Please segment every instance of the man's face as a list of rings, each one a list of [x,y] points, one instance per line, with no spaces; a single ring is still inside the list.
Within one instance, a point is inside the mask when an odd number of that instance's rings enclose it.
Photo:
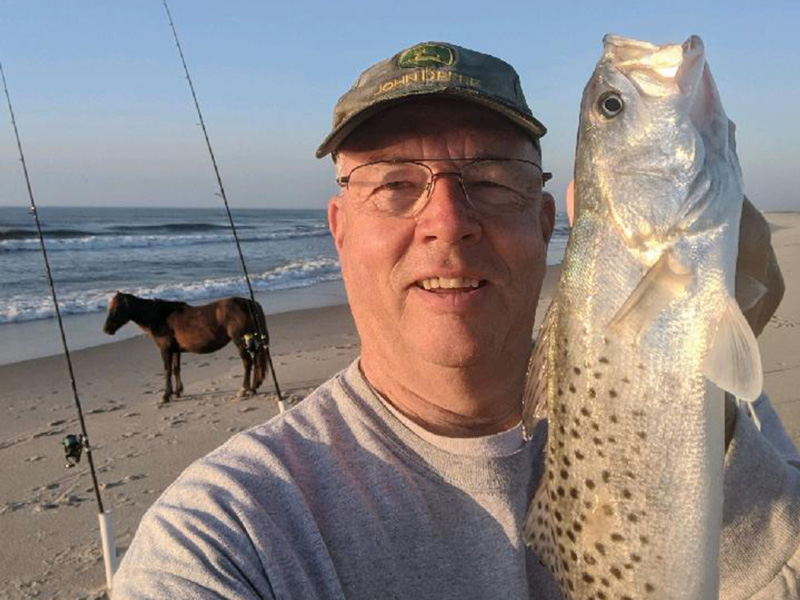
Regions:
[[[363,360],[388,364],[423,362],[450,367],[467,367],[486,360],[504,361],[528,354],[537,301],[545,272],[546,243],[553,229],[553,199],[538,192],[528,208],[511,214],[484,216],[468,205],[456,176],[447,175],[437,178],[426,208],[412,218],[371,214],[360,208],[351,190],[330,199],[329,222],[341,262],[344,281],[361,339]],[[357,166],[375,160],[492,157],[517,158],[540,163],[540,157],[530,140],[506,119],[487,109],[458,100],[422,100],[406,102],[376,115],[351,134],[339,152],[337,166],[340,175],[347,175]],[[458,279],[467,287],[424,289],[425,280]],[[428,163],[434,172],[456,172],[464,164],[438,161]],[[478,289],[468,286],[473,279],[480,282]]]

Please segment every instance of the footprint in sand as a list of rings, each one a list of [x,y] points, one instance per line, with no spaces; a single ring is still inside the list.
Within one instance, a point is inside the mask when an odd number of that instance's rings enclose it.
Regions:
[[[790,318],[781,315],[775,314],[770,320],[771,325],[776,328],[794,328],[800,325],[798,322]]]

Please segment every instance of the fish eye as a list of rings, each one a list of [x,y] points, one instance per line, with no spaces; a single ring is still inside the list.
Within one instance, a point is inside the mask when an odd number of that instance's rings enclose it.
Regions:
[[[615,92],[607,92],[601,96],[598,102],[598,106],[601,113],[608,118],[612,118],[619,114],[623,110],[624,106],[623,100],[619,94]]]

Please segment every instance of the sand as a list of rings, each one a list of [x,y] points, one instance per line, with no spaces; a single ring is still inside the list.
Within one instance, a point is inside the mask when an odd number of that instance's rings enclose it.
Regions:
[[[243,400],[235,398],[241,382],[241,364],[232,346],[212,355],[183,355],[185,397],[163,408],[156,407],[163,383],[159,355],[150,338],[138,337],[78,351],[72,354],[106,509],[113,513],[119,551],[125,553],[143,513],[184,468],[237,432],[270,419],[278,413],[273,384],[268,380],[263,394]],[[0,529],[3,535],[0,554],[0,598],[103,598],[104,576],[97,521],[97,508],[85,459],[77,467],[65,470],[61,441],[66,434],[80,432],[63,357],[54,356],[0,366]],[[352,319],[345,305],[277,314],[269,317],[273,357],[280,385],[289,404],[299,402],[307,393],[358,356],[359,346]],[[773,240],[787,284],[786,297],[761,338],[766,388],[794,441],[800,443],[800,213],[769,213],[768,218],[773,227]],[[549,269],[539,313],[550,300],[558,268]]]

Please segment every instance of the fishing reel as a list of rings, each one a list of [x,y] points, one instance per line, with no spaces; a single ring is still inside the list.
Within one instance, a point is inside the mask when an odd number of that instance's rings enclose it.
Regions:
[[[63,439],[63,444],[66,462],[66,468],[71,468],[77,465],[80,461],[83,450],[87,443],[87,440],[85,436],[81,434],[76,435],[70,434]]]
[[[243,334],[243,341],[245,349],[249,354],[254,355],[262,348],[268,348],[268,340],[265,334],[253,333]]]

